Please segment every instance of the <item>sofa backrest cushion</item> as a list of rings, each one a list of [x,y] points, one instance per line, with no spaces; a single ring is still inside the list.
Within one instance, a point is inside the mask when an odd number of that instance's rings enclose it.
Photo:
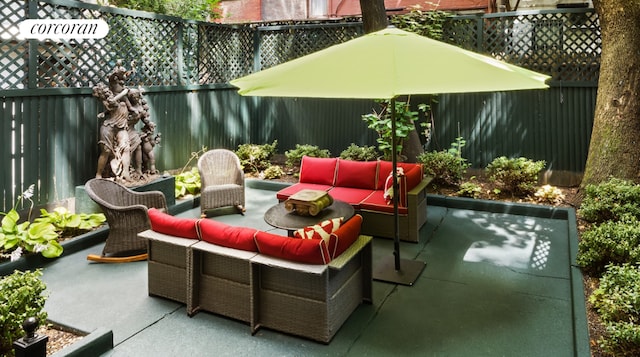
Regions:
[[[255,242],[257,246],[259,253],[286,260],[309,264],[326,264],[330,263],[331,259],[327,245],[325,241],[321,239],[302,239],[278,235],[262,231],[257,231],[254,236]]]
[[[374,190],[376,185],[376,175],[378,164],[376,161],[356,161],[339,159],[335,185],[333,186],[342,187],[346,187],[368,189]]]
[[[312,183],[332,186],[334,184],[337,164],[337,158],[318,158],[306,156],[303,156],[301,162],[299,182],[304,183]]]
[[[331,234],[329,247],[332,255],[332,259],[334,259],[344,252],[348,248],[357,240],[360,234],[363,219],[361,215],[356,214],[342,225],[338,230]]]
[[[197,227],[200,239],[207,242],[221,246],[242,250],[254,252],[258,252],[254,239],[254,235],[257,230],[252,228],[235,226],[231,226],[221,222],[210,219],[202,219],[198,221]]]
[[[189,218],[181,218],[172,216],[155,208],[151,208],[147,211],[152,230],[161,233],[177,237],[192,239],[198,239],[196,224],[199,219]]]

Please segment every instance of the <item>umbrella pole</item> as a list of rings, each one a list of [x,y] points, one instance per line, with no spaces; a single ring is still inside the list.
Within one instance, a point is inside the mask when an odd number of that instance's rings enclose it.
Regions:
[[[373,279],[393,283],[395,283],[412,286],[426,266],[426,262],[411,260],[400,260],[400,241],[399,237],[400,233],[399,220],[398,203],[399,189],[397,173],[396,132],[396,110],[395,106],[396,102],[395,97],[390,99],[391,112],[392,136],[391,140],[392,152],[392,181],[393,193],[392,198],[394,209],[393,208],[394,220],[394,241],[393,262],[388,258],[384,258],[373,268]],[[401,267],[402,262],[403,268]]]

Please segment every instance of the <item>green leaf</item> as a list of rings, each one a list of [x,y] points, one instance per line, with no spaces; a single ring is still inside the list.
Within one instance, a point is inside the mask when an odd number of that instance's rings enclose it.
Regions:
[[[41,253],[44,257],[51,258],[59,257],[62,253],[63,252],[63,248],[57,241],[53,240],[48,243],[46,247]]]

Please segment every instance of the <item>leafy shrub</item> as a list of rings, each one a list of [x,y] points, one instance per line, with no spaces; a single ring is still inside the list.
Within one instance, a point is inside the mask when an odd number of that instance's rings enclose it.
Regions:
[[[304,145],[296,144],[296,148],[285,152],[286,161],[286,165],[290,167],[293,166],[300,165],[303,156],[306,156],[322,158],[326,158],[330,157],[330,152],[325,149],[320,149],[316,146],[305,144]]]
[[[467,182],[462,183],[458,192],[456,193],[460,196],[464,197],[477,198],[481,197],[482,191],[482,187],[478,184],[474,182],[471,182],[475,179],[475,175],[474,177],[471,177],[471,180]]]
[[[589,222],[598,223],[604,222],[610,220],[620,220],[623,216],[630,215],[640,219],[640,186],[632,182],[615,178],[612,178],[607,181],[596,185],[587,185],[585,188],[585,196],[578,213],[582,218]]]
[[[600,281],[600,285],[589,298],[601,317],[606,329],[606,335],[598,341],[604,350],[616,356],[640,356],[640,270],[638,266],[627,264],[619,265],[608,265]]]
[[[260,145],[256,144],[241,144],[236,151],[236,155],[239,157],[241,165],[243,168],[244,172],[259,172],[265,170],[271,165],[270,161],[272,157],[276,152],[277,140],[276,140],[271,144],[264,144]]]
[[[523,157],[517,158],[508,158],[503,156],[495,159],[487,166],[486,170],[488,175],[491,180],[496,182],[503,190],[517,196],[524,196],[533,192],[538,180],[539,173],[546,165],[545,161],[534,161]]]
[[[606,336],[600,339],[599,342],[603,350],[609,353],[613,356],[626,357],[635,357],[640,355],[640,325],[633,322],[622,321],[618,322],[611,322],[605,323]]]
[[[345,160],[362,161],[372,161],[377,160],[378,154],[377,149],[373,146],[359,146],[353,143],[348,147],[348,148],[341,152],[340,158]]]
[[[465,158],[462,157],[461,152],[466,142],[459,136],[448,150],[427,152],[420,154],[417,158],[418,162],[422,163],[426,174],[433,177],[433,184],[440,185],[458,186],[463,177],[466,170],[470,165]]]
[[[193,167],[190,171],[182,172],[175,176],[175,197],[180,198],[188,194],[195,195],[199,194],[201,190],[201,184],[199,172],[197,167]]]
[[[578,250],[576,261],[584,270],[593,276],[600,276],[608,264],[640,263],[640,226],[638,220],[633,217],[629,217],[621,221],[609,221],[591,228],[583,233],[578,245]]]
[[[63,237],[70,237],[89,231],[102,225],[107,220],[103,213],[95,213],[89,214],[83,213],[77,214],[69,212],[65,207],[57,207],[52,212],[48,212],[45,208],[40,210],[41,216],[33,221],[53,224],[57,233]]]
[[[264,179],[276,179],[281,177],[286,174],[285,173],[280,165],[272,165],[263,171],[262,175]]]
[[[36,317],[41,325],[46,321],[47,313],[43,310],[45,305],[46,297],[43,293],[46,289],[46,285],[39,279],[42,275],[41,269],[32,272],[28,271],[24,272],[16,271],[12,274],[4,277],[0,280],[0,356],[14,356],[13,346],[12,348],[13,341],[25,335],[22,326],[25,319],[29,317]]]

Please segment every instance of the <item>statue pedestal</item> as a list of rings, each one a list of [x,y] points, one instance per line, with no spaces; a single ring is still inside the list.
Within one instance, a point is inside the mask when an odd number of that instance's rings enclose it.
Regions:
[[[160,177],[144,185],[128,187],[131,189],[138,192],[155,191],[160,191],[164,194],[168,207],[175,205],[175,177],[171,176],[166,176],[164,177]],[[86,193],[84,185],[75,187],[75,213],[100,213],[102,212],[100,208]]]

